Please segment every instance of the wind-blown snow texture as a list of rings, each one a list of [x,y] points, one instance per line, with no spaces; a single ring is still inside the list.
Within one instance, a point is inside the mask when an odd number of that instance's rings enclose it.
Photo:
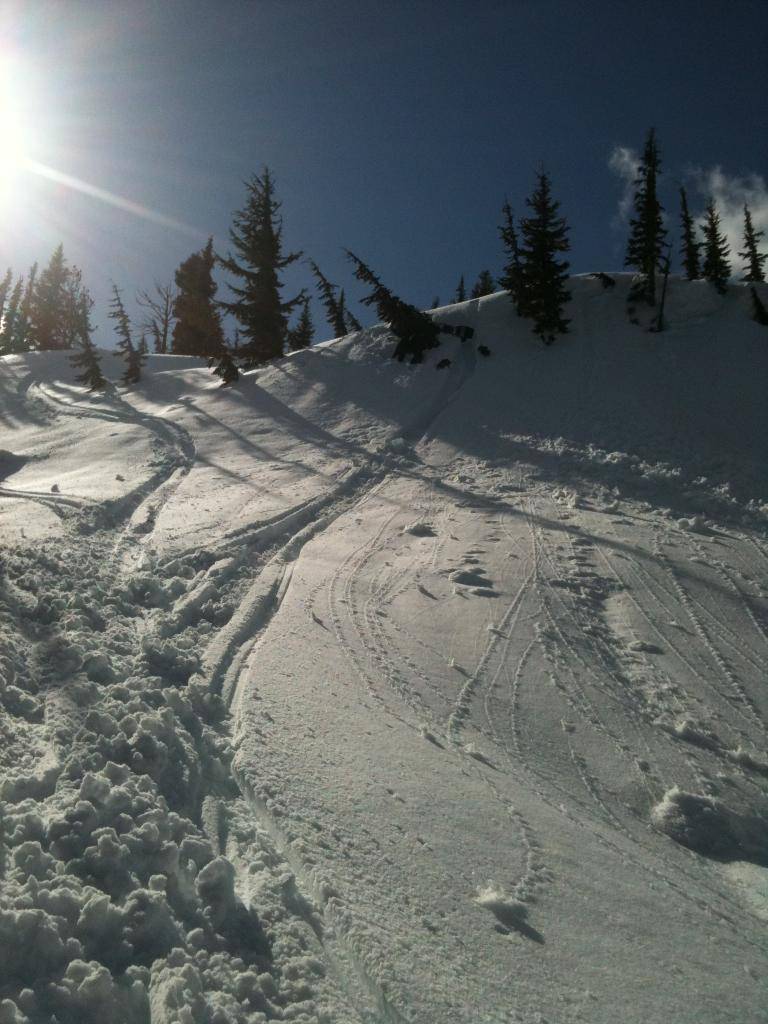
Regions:
[[[749,291],[736,286],[721,298],[707,284],[672,282],[668,330],[657,336],[627,322],[627,276],[612,290],[589,278],[572,279],[572,332],[545,349],[501,294],[435,311],[441,321],[475,326],[473,342],[447,338],[418,368],[390,361],[392,338],[380,327],[301,352],[224,390],[194,359],[155,356],[138,390],[92,396],[76,385],[65,354],[0,359],[0,1022],[167,1024],[285,1021],[384,1024],[765,1022],[768,1003],[768,686],[768,330],[752,322]]]

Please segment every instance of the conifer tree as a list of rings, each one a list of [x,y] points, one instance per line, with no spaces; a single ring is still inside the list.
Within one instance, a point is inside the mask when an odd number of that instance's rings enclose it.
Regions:
[[[309,309],[309,299],[307,296],[303,301],[301,314],[295,327],[288,332],[288,346],[290,350],[295,352],[310,346],[314,336],[314,328]]]
[[[464,277],[463,274],[460,279],[456,290],[455,297],[455,302],[464,302],[466,299],[466,293]]]
[[[224,346],[224,338],[219,311],[214,300],[217,287],[212,275],[215,259],[213,251],[213,241],[210,237],[206,246],[183,261],[175,273],[176,294],[172,306],[172,316],[175,320],[172,335],[172,351],[177,354],[205,357],[213,357],[219,354]]]
[[[48,264],[39,276],[34,292],[31,296],[28,315],[31,347],[41,351],[65,349],[71,347],[73,339],[71,310],[67,301],[67,286],[70,272],[63,252],[63,245],[59,244],[54,251]]]
[[[221,378],[222,386],[227,386],[235,382],[239,379],[240,373],[234,358],[233,351],[225,342],[219,356],[213,357],[209,360],[209,366],[214,367],[213,372]]]
[[[421,363],[424,351],[439,346],[439,326],[428,316],[397,297],[388,289],[382,283],[366,264],[348,250],[344,250],[355,265],[355,277],[372,287],[372,292],[361,300],[365,305],[374,306],[381,320],[388,323],[392,331],[398,337],[398,343],[392,356],[400,361],[410,354],[412,364]]]
[[[499,280],[499,284],[504,290],[508,291],[517,311],[518,315],[525,315],[522,276],[522,269],[519,244],[512,208],[506,199],[502,210],[503,216],[502,224],[499,229],[507,260]]]
[[[704,241],[703,277],[714,285],[719,294],[725,294],[731,271],[729,260],[730,249],[727,240],[720,227],[720,217],[713,198],[710,198],[706,208],[705,220],[702,226]]]
[[[274,184],[269,168],[265,168],[261,175],[256,175],[246,184],[247,200],[243,209],[236,212],[230,234],[235,253],[219,259],[220,264],[242,283],[229,285],[236,299],[220,304],[237,319],[247,340],[241,347],[241,353],[254,365],[266,362],[283,354],[287,331],[287,319],[293,309],[304,297],[302,293],[288,301],[282,301],[279,272],[301,257],[300,252],[282,255],[282,221],[277,214],[281,205],[275,197]]]
[[[348,333],[354,332],[358,332],[362,330],[362,325],[351,311],[351,310],[345,307],[343,301],[344,297],[344,293],[342,289],[340,298],[343,307],[344,317],[346,324]]]
[[[521,221],[522,243],[520,253],[525,314],[534,321],[534,330],[545,344],[551,344],[556,334],[566,333],[570,321],[563,316],[563,307],[571,296],[565,285],[568,275],[569,262],[557,259],[558,254],[567,252],[570,248],[567,236],[568,230],[565,219],[558,215],[560,203],[552,198],[549,176],[543,171],[539,171],[537,187],[526,202],[532,213]]]
[[[337,299],[336,290],[337,286],[331,283],[322,273],[317,265],[313,260],[308,260],[311,270],[317,281],[317,287],[323,305],[326,311],[326,319],[334,338],[343,337],[347,332],[347,325],[344,306],[344,294],[342,290]]]
[[[0,336],[0,354],[15,354],[25,351],[24,345],[18,329],[21,305],[23,300],[24,282],[23,277],[19,277],[10,294],[4,314]]]
[[[30,326],[31,313],[33,306],[35,294],[38,269],[38,265],[36,261],[30,269],[15,321],[14,330],[14,352],[21,352],[30,351],[32,347],[32,336]]]
[[[78,382],[84,384],[91,391],[106,388],[107,382],[102,373],[100,357],[92,339],[93,329],[90,318],[93,301],[87,291],[83,290],[79,298],[79,303],[77,323],[77,348],[70,357],[71,365],[83,371],[75,378]]]
[[[135,385],[141,378],[141,371],[146,358],[133,343],[130,321],[125,309],[120,292],[114,283],[112,284],[113,298],[110,303],[110,309],[109,318],[115,320],[115,330],[118,336],[117,347],[125,359],[126,367],[121,379],[124,384],[128,386]]]
[[[0,323],[2,322],[2,318],[8,296],[11,289],[13,274],[12,270],[9,266],[5,276],[0,283]]]
[[[495,286],[493,278],[488,269],[481,271],[477,280],[470,293],[470,298],[479,298],[491,294],[495,291]]]
[[[430,309],[434,309],[439,308],[440,304],[440,300],[439,296],[435,296],[432,301],[430,308]]]
[[[765,234],[763,230],[756,231],[753,226],[751,212],[745,202],[744,209],[744,251],[737,254],[747,263],[745,275],[742,280],[749,283],[763,282],[765,278],[765,273],[763,269],[763,264],[768,258],[768,254],[759,252],[757,247],[759,239]]]
[[[646,139],[643,155],[635,183],[636,189],[634,199],[635,217],[630,220],[630,234],[624,264],[637,270],[640,277],[632,292],[632,298],[644,298],[648,305],[655,305],[656,287],[655,276],[657,268],[661,265],[666,235],[662,217],[663,211],[657,196],[657,182],[661,164],[655,137],[655,130],[651,128]]]
[[[689,211],[685,187],[680,187],[681,211],[681,228],[682,232],[680,253],[687,280],[691,281],[700,278],[700,255],[701,243],[696,240],[694,219]]]

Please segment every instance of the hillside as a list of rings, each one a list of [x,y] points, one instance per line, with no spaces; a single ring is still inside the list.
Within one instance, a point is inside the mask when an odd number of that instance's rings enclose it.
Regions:
[[[723,298],[706,284],[672,280],[666,332],[654,335],[627,321],[625,274],[611,290],[589,277],[572,278],[571,332],[544,348],[501,294],[437,310],[437,319],[476,328],[472,343],[448,336],[420,367],[389,360],[393,341],[383,326],[328,342],[246,375],[228,390],[193,359],[154,355],[137,390],[92,396],[76,385],[65,354],[0,358],[0,947],[0,1024],[123,1021],[127,1024],[258,1024],[273,1020],[336,1024],[614,1024],[757,1024],[768,1006],[768,689],[768,330],[751,321],[748,288],[734,285]],[[117,377],[116,357],[105,353],[104,370]]]

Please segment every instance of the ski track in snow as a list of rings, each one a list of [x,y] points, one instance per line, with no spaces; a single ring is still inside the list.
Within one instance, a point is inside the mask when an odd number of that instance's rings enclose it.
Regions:
[[[112,911],[85,889],[72,924],[54,924],[79,953],[34,968],[60,980],[50,991],[17,960],[0,971],[0,1020],[124,1020],[126,1024],[294,1019],[308,1024],[413,1024],[454,1018],[467,1024],[608,1021],[620,1010],[602,961],[586,968],[578,993],[568,979],[581,953],[579,900],[600,899],[604,919],[623,922],[611,885],[632,896],[642,920],[639,936],[662,914],[667,956],[686,935],[705,931],[720,961],[742,965],[748,981],[734,1009],[714,1007],[710,987],[685,1020],[712,1022],[763,1020],[750,986],[767,977],[763,920],[717,861],[649,829],[651,812],[674,786],[711,799],[727,801],[744,820],[767,813],[765,665],[768,660],[767,549],[757,528],[714,524],[709,535],[678,527],[626,497],[619,512],[602,511],[594,494],[566,502],[564,484],[532,468],[470,461],[476,475],[464,492],[444,479],[448,463],[433,452],[478,378],[477,356],[462,344],[424,408],[414,407],[397,434],[406,446],[351,457],[348,468],[324,480],[318,493],[229,529],[212,521],[204,548],[178,546],[167,553],[155,532],[157,517],[177,514],[182,486],[202,464],[192,420],[168,420],[159,403],[115,395],[99,404],[28,372],[15,387],[20,410],[92,432],[101,422],[134,431],[155,454],[140,480],[115,499],[0,485],[0,501],[53,510],[60,534],[37,551],[20,547],[0,574],[0,609],[9,644],[0,657],[2,691],[16,723],[20,772],[2,785],[8,824],[0,859],[0,939],[11,920],[24,949],[23,909],[53,885],[44,849],[77,875],[74,885],[111,885],[108,871],[100,883],[93,847],[66,836],[63,813],[71,827],[90,801],[101,823],[100,851],[120,842],[136,852],[136,879],[111,893]],[[350,680],[344,713],[403,743],[404,764],[425,749],[424,770],[484,794],[479,814],[498,819],[496,854],[468,832],[447,846],[466,844],[466,859],[436,853],[441,833],[433,821],[423,822],[423,886],[454,886],[455,914],[431,912],[426,941],[402,905],[383,889],[377,906],[374,875],[363,835],[326,845],[347,821],[322,790],[302,806],[302,786],[312,791],[310,763],[298,747],[281,781],[268,771],[298,734],[282,739],[269,711],[282,694],[268,680],[263,699],[248,690],[248,679],[266,657],[295,642],[298,601],[307,644],[322,644],[336,675]],[[664,959],[617,923],[619,970],[643,1000],[644,973]],[[688,1011],[672,979],[627,1019],[655,1023]],[[100,952],[87,928],[100,928],[98,914],[114,914],[113,928],[133,943],[136,968],[128,984],[123,962],[103,938]],[[156,948],[134,920],[120,932],[132,900],[144,900],[145,915],[170,905],[185,927],[162,947],[175,926],[156,918]],[[573,329],[581,335],[598,330],[607,298],[592,292],[578,308]],[[151,847],[152,826],[200,861],[164,859]],[[128,793],[133,801],[111,840],[109,789]],[[301,586],[319,551],[344,552]],[[584,393],[571,414],[587,418],[594,397]],[[483,304],[473,301],[461,315],[482,324]],[[408,833],[382,808],[382,844],[389,828]],[[700,968],[680,960],[686,978],[704,984]],[[647,959],[635,984],[631,967],[633,951]],[[126,731],[134,762],[117,757]],[[445,908],[449,892],[421,890]],[[494,863],[498,879],[483,878],[481,865]],[[157,758],[158,743],[172,751],[168,764]],[[468,964],[460,986],[452,964]],[[264,784],[259,781],[259,751],[264,755]]]

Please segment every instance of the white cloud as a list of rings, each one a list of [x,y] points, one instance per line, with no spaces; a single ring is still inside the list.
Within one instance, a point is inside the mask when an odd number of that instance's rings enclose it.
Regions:
[[[626,225],[633,202],[635,189],[635,181],[637,177],[640,160],[636,151],[627,147],[617,146],[611,152],[608,162],[609,169],[617,175],[623,182],[623,191],[619,200],[617,213],[612,225],[617,228]]]
[[[687,173],[705,203],[712,196],[721,219],[721,227],[727,238],[731,249],[731,260],[734,276],[741,276],[741,261],[736,253],[743,248],[744,204],[748,204],[755,229],[765,231],[766,235],[760,242],[760,251],[766,251],[768,232],[768,187],[764,178],[757,174],[730,176],[723,172],[719,165],[708,169],[696,168]],[[701,220],[703,209],[697,220]]]

